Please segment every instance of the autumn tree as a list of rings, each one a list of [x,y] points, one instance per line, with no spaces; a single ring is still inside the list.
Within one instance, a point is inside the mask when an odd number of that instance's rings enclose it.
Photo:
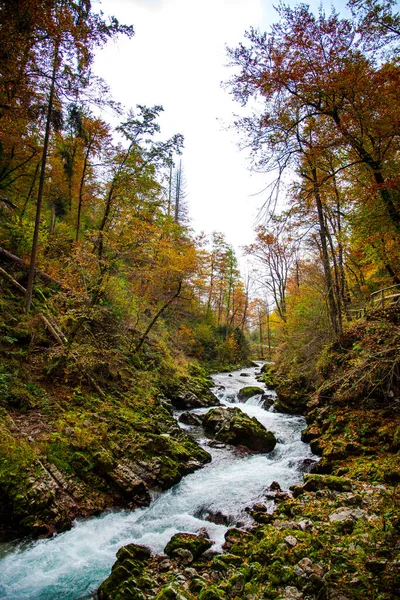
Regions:
[[[377,196],[387,213],[391,226],[400,234],[399,185],[393,160],[396,156],[399,140],[398,128],[399,110],[398,96],[400,69],[394,62],[377,63],[372,52],[367,55],[360,52],[356,27],[350,20],[342,19],[334,12],[327,17],[322,10],[316,18],[305,4],[292,9],[281,4],[279,11],[280,21],[273,26],[269,35],[252,30],[247,34],[249,45],[242,44],[230,53],[233,63],[240,69],[230,82],[233,94],[244,105],[254,96],[264,102],[264,110],[237,123],[250,138],[250,143],[259,157],[259,165],[267,169],[278,169],[280,174],[290,165],[297,152],[297,131],[309,125],[310,120],[318,120],[317,127],[329,127],[334,134],[330,143],[343,148],[348,154],[350,163],[359,162],[369,174]],[[381,36],[372,39],[378,48],[382,43]]]
[[[350,0],[348,3],[357,22],[358,28],[365,41],[367,49],[369,49],[369,41],[371,38],[372,46],[376,45],[377,36],[382,36],[381,42],[384,47],[389,43],[398,41],[400,34],[400,14],[393,12],[396,6],[396,0]]]

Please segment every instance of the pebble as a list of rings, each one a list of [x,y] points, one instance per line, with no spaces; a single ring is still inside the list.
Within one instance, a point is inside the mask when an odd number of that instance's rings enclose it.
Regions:
[[[302,531],[311,531],[313,528],[313,523],[312,521],[308,519],[304,519],[304,520],[299,521],[298,525]]]
[[[358,508],[354,508],[350,509],[346,507],[341,507],[329,515],[329,521],[332,523],[336,522],[340,522],[350,520],[356,520],[366,515],[366,511]]]
[[[303,571],[310,572],[312,571],[313,563],[308,557],[305,557],[298,562],[298,567],[300,567]]]
[[[302,598],[303,596],[301,592],[295,587],[291,586],[289,586],[285,588],[284,595],[284,600],[297,600]]]
[[[193,568],[187,567],[184,572],[187,577],[191,579],[197,577],[198,575],[197,571]]]
[[[290,546],[293,547],[294,547],[298,544],[298,540],[293,536],[289,535],[284,538],[286,543]]]
[[[166,559],[159,563],[158,567],[160,571],[165,571],[169,570],[172,566],[172,564],[170,560]]]
[[[181,563],[186,564],[190,564],[193,562],[194,558],[192,553],[187,549],[180,548],[174,551],[174,555]]]

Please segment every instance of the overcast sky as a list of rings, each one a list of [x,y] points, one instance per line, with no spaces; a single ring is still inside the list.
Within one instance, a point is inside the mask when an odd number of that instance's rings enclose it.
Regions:
[[[101,0],[101,9],[105,15],[113,13],[122,23],[134,25],[135,35],[130,41],[120,37],[98,53],[95,69],[109,84],[114,98],[128,108],[141,104],[150,105],[161,104],[165,111],[160,122],[164,138],[180,132],[185,136],[185,148],[182,158],[187,184],[188,201],[192,227],[198,232],[220,231],[225,233],[227,241],[233,245],[239,255],[241,246],[252,241],[254,223],[259,209],[265,200],[265,193],[260,193],[267,181],[266,176],[250,173],[245,155],[237,149],[238,136],[226,127],[240,108],[221,86],[221,81],[228,79],[230,72],[227,66],[226,45],[234,47],[243,39],[244,31],[251,26],[265,29],[277,18],[271,0],[147,0]],[[344,7],[344,0],[333,0],[336,8]],[[310,2],[311,7],[316,10],[320,4],[319,0]],[[323,2],[329,9],[332,2]],[[297,3],[289,0],[290,6]]]

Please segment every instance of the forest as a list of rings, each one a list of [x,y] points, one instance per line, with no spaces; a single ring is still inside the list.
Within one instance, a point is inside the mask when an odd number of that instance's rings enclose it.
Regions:
[[[174,410],[207,409],[216,404],[211,374],[262,365],[259,382],[275,393],[274,411],[306,418],[302,439],[319,459],[302,484],[277,494],[275,512],[252,506],[253,528],[227,530],[225,554],[200,556],[189,564],[172,553],[168,570],[137,545],[120,550],[110,578],[99,588],[98,599],[258,599],[391,600],[399,597],[400,577],[398,554],[400,415],[400,18],[395,0],[349,0],[345,17],[334,9],[313,12],[307,4],[278,4],[273,25],[265,32],[251,28],[237,46],[228,49],[229,68],[223,88],[244,108],[232,126],[249,157],[249,168],[264,174],[268,186],[253,242],[243,249],[252,268],[243,276],[233,245],[222,232],[199,234],[192,229],[186,198],[183,135],[164,138],[159,124],[162,105],[125,107],[114,101],[106,82],[92,73],[96,52],[113,39],[135,36],[134,25],[107,18],[88,0],[0,0],[0,545],[25,537],[46,539],[69,530],[76,518],[90,517],[110,508],[135,509],[149,505],[153,490],[166,490],[209,462],[212,456],[175,422]],[[346,516],[331,520],[334,509]]]

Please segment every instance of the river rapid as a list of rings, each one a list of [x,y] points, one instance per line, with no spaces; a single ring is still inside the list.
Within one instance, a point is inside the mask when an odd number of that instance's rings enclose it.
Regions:
[[[301,441],[300,435],[306,424],[303,417],[264,410],[262,396],[254,396],[244,403],[239,403],[237,393],[244,386],[255,385],[267,389],[254,378],[260,368],[252,367],[233,372],[214,375],[214,392],[222,405],[238,407],[249,416],[254,416],[268,429],[275,434],[278,442],[272,453],[257,455],[246,455],[231,446],[216,444],[206,437],[202,428],[183,425],[212,456],[212,462],[201,469],[183,478],[181,482],[169,490],[154,496],[149,507],[132,511],[109,511],[98,517],[77,521],[71,530],[48,539],[0,545],[0,598],[10,600],[78,600],[91,597],[91,594],[108,575],[119,547],[133,542],[147,546],[155,553],[161,553],[172,535],[181,531],[197,533],[203,527],[214,542],[213,549],[220,550],[228,527],[251,525],[251,519],[245,509],[258,502],[265,501],[264,492],[274,480],[284,489],[302,481],[304,464],[314,459],[309,446]],[[220,513],[228,520],[227,526],[210,522],[207,518]],[[210,409],[194,409],[195,413],[205,412]]]

